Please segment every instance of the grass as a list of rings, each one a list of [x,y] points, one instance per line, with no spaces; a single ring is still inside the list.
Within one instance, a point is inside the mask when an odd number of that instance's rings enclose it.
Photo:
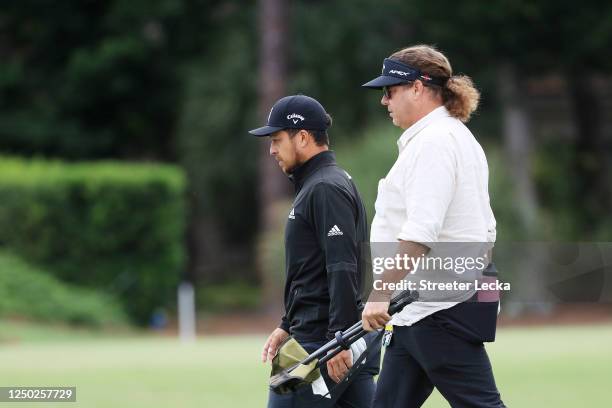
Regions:
[[[175,339],[149,336],[101,335],[94,332],[74,332],[56,327],[33,329],[24,324],[0,322],[0,386],[76,386],[78,403],[70,406],[87,407],[222,407],[260,407],[266,404],[268,367],[259,362],[260,347],[265,339],[261,336],[221,337],[205,337],[190,345],[181,344]],[[609,406],[608,386],[612,373],[612,326],[585,326],[581,327],[566,327],[503,329],[498,332],[498,341],[488,346],[502,397],[508,406],[523,407],[556,406],[554,407]],[[449,406],[435,393],[424,406],[429,408]],[[45,403],[44,407],[64,407],[65,404]]]
[[[142,333],[130,326],[120,326],[109,329],[108,328],[84,327],[80,328],[63,323],[37,323],[27,320],[4,320],[0,319],[0,353],[6,345],[17,345],[28,346],[34,343],[45,343],[49,344],[62,342],[69,343],[79,342],[83,340],[96,340],[124,338],[135,338],[138,336],[142,337]]]

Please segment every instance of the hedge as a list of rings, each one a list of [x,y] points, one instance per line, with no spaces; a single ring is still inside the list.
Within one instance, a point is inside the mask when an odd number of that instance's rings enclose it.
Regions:
[[[86,289],[63,283],[45,271],[28,264],[16,256],[6,251],[0,251],[0,317],[15,317],[47,322],[58,322],[94,326],[121,325],[126,323],[127,319],[118,300],[112,296],[96,292],[91,289]]]
[[[184,260],[185,205],[184,200],[185,181],[182,172],[174,166],[154,164],[130,164],[114,162],[66,163],[60,161],[28,160],[0,157],[0,244],[4,244],[28,261],[42,266],[64,281],[98,289],[120,297],[132,319],[144,323],[155,308],[174,304],[175,292]]]

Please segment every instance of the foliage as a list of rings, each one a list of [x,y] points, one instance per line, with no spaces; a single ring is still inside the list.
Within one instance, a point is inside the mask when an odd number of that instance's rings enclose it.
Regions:
[[[374,205],[377,193],[379,180],[384,178],[397,158],[398,151],[396,141],[401,134],[401,130],[387,123],[383,123],[379,125],[365,130],[357,142],[341,144],[335,152],[338,164],[348,172],[357,186],[365,206],[369,223],[371,223],[374,213]],[[369,163],[365,167],[363,163]]]
[[[183,264],[184,212],[184,182],[182,172],[171,166],[139,164],[122,164],[111,162],[66,164],[59,161],[25,160],[2,158],[0,163],[0,241],[29,261],[41,265],[65,281],[104,290],[120,297],[132,318],[144,321],[155,307],[171,304]]]
[[[206,235],[208,241],[218,240],[203,257],[219,264],[215,247],[250,255],[255,241],[259,209],[256,198],[257,166],[261,143],[247,136],[246,130],[260,124],[257,117],[258,57],[258,3],[234,0],[68,1],[60,2],[24,0],[3,2],[0,13],[0,152],[30,156],[59,157],[73,160],[99,158],[131,158],[173,161],[184,167],[188,178],[190,237]],[[456,73],[468,73],[482,91],[482,108],[474,119],[475,127],[487,129],[481,140],[489,144],[500,145],[499,106],[496,89],[500,64],[514,64],[521,80],[554,72],[578,82],[595,72],[609,74],[612,68],[607,51],[612,41],[612,3],[593,0],[579,4],[554,1],[502,1],[492,7],[480,1],[470,0],[458,4],[447,0],[432,2],[389,0],[382,5],[374,0],[295,0],[289,7],[286,57],[288,61],[287,93],[304,93],[318,98],[333,116],[332,145],[348,150],[382,118],[378,94],[359,87],[379,71],[382,59],[403,46],[419,43],[437,44],[449,57]],[[551,227],[545,234],[567,237],[609,237],[610,220],[601,208],[606,206],[604,183],[584,183],[589,173],[575,163],[555,162],[539,150],[536,165],[545,221]],[[520,233],[512,222],[501,219],[513,216],[512,181],[499,176],[504,183],[492,197],[500,221],[509,223],[503,232],[515,237]],[[380,175],[360,169],[360,162],[350,163],[350,153],[344,155],[361,189],[369,195],[389,163],[388,156],[381,156]],[[551,169],[572,169],[564,173],[575,184],[569,190],[581,193],[567,201],[561,182]],[[505,158],[502,149],[492,164],[492,172],[503,172]],[[590,138],[589,132],[579,131],[567,149],[575,149],[576,140]],[[190,263],[190,271],[212,270],[195,261]],[[585,201],[603,203],[595,212],[581,204]],[[605,136],[583,149],[593,151],[598,144],[606,147]],[[563,160],[580,162],[580,156],[564,155]],[[578,103],[588,115],[591,106]],[[204,252],[197,242],[192,252]],[[369,148],[379,148],[374,142],[368,141]],[[372,197],[367,209],[373,214]]]
[[[4,249],[0,253],[0,317],[16,317],[48,322],[65,322],[75,324],[94,326],[125,324],[127,320],[126,316],[117,299],[111,295],[98,293],[91,289],[85,289],[64,283],[51,275],[48,271],[42,270],[29,264]]]
[[[244,203],[254,203],[257,183],[257,157],[262,141],[248,135],[247,130],[259,125],[255,116],[256,104],[255,91],[256,73],[256,61],[255,44],[251,32],[245,28],[237,31],[227,30],[226,35],[219,35],[212,51],[216,55],[215,64],[211,64],[209,58],[195,59],[184,68],[184,100],[177,130],[177,140],[180,162],[187,172],[191,192],[192,210],[195,214],[215,215],[214,221],[218,226],[216,233],[224,241],[232,245],[250,243],[257,225],[257,207],[253,204],[245,207]],[[248,12],[243,11],[234,17],[243,22],[243,27],[252,26]],[[235,216],[242,213],[244,217]]]
[[[100,2],[70,0],[59,3],[48,1],[24,0],[17,2],[4,2],[0,11],[3,63],[0,69],[0,146],[6,152],[25,154],[40,154],[71,158],[114,157],[145,157],[172,158],[174,150],[171,136],[178,112],[180,97],[180,63],[184,57],[200,51],[206,44],[207,26],[212,24],[209,6],[220,2],[203,0],[104,1]]]
[[[257,309],[261,300],[261,293],[260,288],[246,282],[240,281],[235,281],[222,284],[204,285],[198,287],[196,297],[198,310],[208,313],[235,311],[247,311]]]

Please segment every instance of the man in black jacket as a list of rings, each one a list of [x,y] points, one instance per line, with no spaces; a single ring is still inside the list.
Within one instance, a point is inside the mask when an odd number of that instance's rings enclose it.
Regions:
[[[367,218],[361,198],[349,174],[336,165],[334,153],[330,151],[327,130],[331,124],[331,118],[317,100],[303,95],[282,97],[271,109],[267,125],[249,132],[256,136],[270,136],[270,153],[295,185],[296,196],[288,217],[285,233],[286,279],[284,296],[285,312],[279,327],[272,332],[263,348],[262,361],[271,360],[281,343],[291,334],[309,354],[333,338],[337,331],[345,330],[360,319],[362,310],[361,283],[363,276],[360,245],[368,240]],[[380,356],[378,352],[368,356],[364,367],[348,387],[342,390],[337,403],[341,406],[369,407],[374,393],[373,375],[377,374]],[[341,381],[353,364],[352,350],[345,350],[329,361],[322,375],[336,382]],[[268,407],[292,406],[294,395],[276,395],[271,392]]]

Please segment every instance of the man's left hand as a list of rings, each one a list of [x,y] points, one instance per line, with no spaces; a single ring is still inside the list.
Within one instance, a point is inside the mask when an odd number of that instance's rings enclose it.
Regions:
[[[327,362],[327,368],[329,377],[335,382],[338,383],[342,381],[349,370],[353,364],[352,352],[349,350],[343,350],[338,354]]]
[[[385,324],[391,320],[391,317],[388,313],[390,301],[368,301],[362,313],[362,324],[363,328],[367,331],[371,331],[382,328],[386,325]]]

